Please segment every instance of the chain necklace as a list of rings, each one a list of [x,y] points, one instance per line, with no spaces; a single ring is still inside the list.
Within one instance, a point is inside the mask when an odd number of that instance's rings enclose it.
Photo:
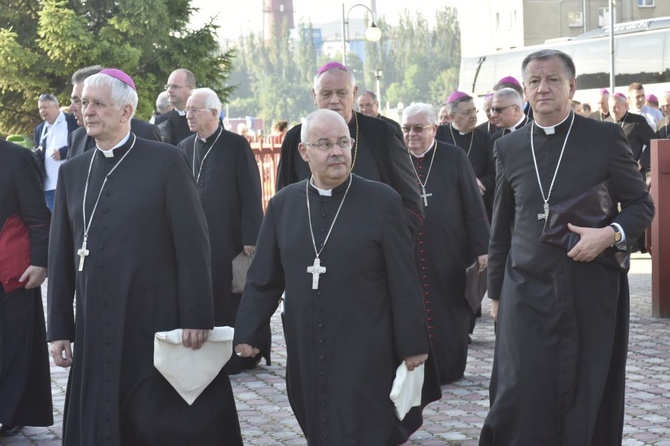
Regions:
[[[315,254],[315,258],[312,266],[307,266],[307,273],[312,274],[312,289],[314,290],[318,289],[319,283],[319,276],[326,272],[326,267],[320,265],[320,255],[326,245],[346,198],[352,183],[353,176],[350,172],[349,177],[349,181],[343,197],[323,243],[321,249],[317,250],[312,223],[309,196],[309,184],[311,183],[313,176],[306,182],[306,200],[308,215],[308,219],[311,238]]]
[[[431,148],[434,148],[434,152],[429,167],[426,177],[424,182],[421,181],[420,176],[416,168],[412,159],[412,156],[408,149],[408,154],[410,161],[422,191],[421,198],[423,198],[424,206],[427,207],[428,205],[427,198],[432,196],[432,193],[426,194],[426,187],[432,168],[432,166],[436,156],[437,144],[435,138]],[[424,153],[430,152],[430,148],[425,152]]]
[[[356,161],[358,152],[359,138],[359,125],[358,121],[357,114],[354,110],[353,114],[355,122],[355,135],[356,133],[355,140],[353,150],[354,151],[352,164],[351,165],[350,171],[353,171]]]
[[[105,186],[110,176],[129,154],[133,149],[137,139],[133,133],[133,141],[129,149],[106,175],[103,181],[89,219],[87,224],[86,213],[86,201],[90,177],[93,163],[96,157],[97,153],[93,153],[87,174],[83,198],[82,205],[82,212],[84,228],[83,241],[80,249],[77,250],[77,254],[80,258],[78,272],[83,271],[84,263],[85,259],[90,253],[87,247],[88,233],[96,211],[100,199]]]
[[[474,129],[471,133],[471,139],[469,147],[467,151],[467,156],[469,156],[473,145],[474,137]],[[453,130],[453,124],[449,126],[449,128],[454,145],[458,145],[455,138]]]
[[[205,160],[218,140],[222,133],[223,128],[221,127],[217,136],[201,160],[199,168],[196,175],[195,165],[196,145],[198,140],[198,136],[196,133],[193,145],[192,170],[193,175],[196,180],[196,183],[199,183],[199,180]]]
[[[534,121],[533,122],[530,133],[530,140],[533,159],[539,187],[544,203],[543,207],[544,213],[537,215],[537,219],[540,220],[544,219],[546,223],[548,218],[549,208],[549,204],[548,202],[552,193],[555,180],[561,164],[562,159],[573,124],[575,115],[572,112],[572,118],[565,138],[554,174],[546,197],[545,196],[541,180],[538,166],[534,148],[534,136],[533,127],[538,124]]]

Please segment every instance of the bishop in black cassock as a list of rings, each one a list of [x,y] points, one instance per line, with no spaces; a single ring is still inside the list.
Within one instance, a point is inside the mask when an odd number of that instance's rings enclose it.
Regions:
[[[352,110],[357,90],[353,73],[346,67],[333,61],[320,69],[315,79],[313,97],[318,108],[334,110],[342,116],[348,124],[351,137],[355,139],[352,151],[352,171],[362,177],[388,184],[400,194],[410,226],[415,233],[423,218],[423,211],[419,194],[405,147],[392,126],[382,120],[366,116]],[[310,173],[309,166],[301,158],[298,151],[298,145],[300,141],[301,125],[297,125],[287,132],[282,145],[280,162],[277,175],[277,190],[309,177]]]
[[[81,126],[68,135],[68,148],[67,159],[70,159],[95,147],[95,138],[88,135],[85,127]],[[157,126],[139,119],[133,118],[131,121],[131,131],[139,138],[154,141],[161,141],[161,136]]]
[[[346,124],[339,114],[326,110],[317,110],[305,120],[300,150],[313,172],[313,178],[285,187],[270,200],[257,245],[257,254],[250,269],[236,324],[235,349],[242,356],[257,354],[263,328],[277,308],[279,300],[285,290],[283,320],[287,349],[287,389],[291,406],[310,445],[365,446],[384,446],[401,444],[421,425],[421,408],[441,395],[431,361],[425,364],[425,380],[421,407],[414,407],[400,423],[389,396],[397,366],[404,360],[410,370],[426,362],[429,345],[425,316],[413,255],[414,249],[398,194],[386,185],[349,174],[351,142]]]
[[[477,259],[483,272],[487,263],[489,228],[487,216],[473,170],[464,151],[456,146],[438,141],[435,136],[436,116],[431,106],[419,103],[408,106],[403,112],[403,127],[416,129],[428,126],[420,132],[412,131],[405,133],[405,140],[411,153],[419,184],[425,187],[425,219],[418,234],[419,262],[420,275],[432,346],[438,367],[440,383],[445,384],[458,380],[463,376],[466,367],[471,320],[473,315],[471,307],[465,297],[465,269]]]
[[[0,277],[4,281],[0,287],[0,407],[0,436],[17,433],[21,426],[48,426],[53,424],[51,389],[42,300],[40,286],[46,276],[48,237],[50,214],[44,199],[43,189],[37,166],[31,151],[0,139],[0,228],[6,227],[9,216],[18,216],[27,228],[29,240],[29,266],[19,274],[30,273],[21,285],[14,283],[11,288],[19,287],[8,292],[10,285],[6,277]],[[0,236],[0,250],[4,250],[2,256],[11,255],[13,260],[18,255],[7,252],[9,248],[4,237]],[[3,262],[13,262],[8,258],[3,258]],[[20,275],[12,278],[18,280]]]
[[[189,125],[196,134],[186,138],[178,146],[185,154],[197,183],[200,199],[207,220],[212,257],[211,261],[214,303],[214,326],[234,326],[241,293],[232,293],[232,260],[243,251],[247,255],[253,255],[263,216],[260,175],[253,153],[246,138],[223,129],[219,121],[221,105],[216,93],[209,89],[194,89],[188,100],[186,109]],[[253,359],[243,361],[234,355],[225,366],[229,374],[239,373],[242,368],[253,368],[257,362]],[[268,329],[267,338],[267,347],[264,351],[269,362],[270,333]]]
[[[622,131],[616,124],[594,121],[571,112],[570,100],[575,90],[575,69],[568,55],[551,50],[530,54],[524,61],[524,83],[536,121],[496,141],[497,183],[489,253],[488,289],[498,329],[490,389],[491,408],[483,426],[479,445],[620,445],[622,440],[625,376],[629,318],[629,292],[626,272],[592,260],[603,250],[615,244],[617,230],[626,240],[616,246],[621,249],[640,234],[652,219],[654,209]],[[544,199],[550,204],[560,203],[587,191],[605,180],[611,181],[611,191],[622,210],[614,219],[615,227],[591,228],[567,227],[581,238],[571,251],[539,242],[545,222]]]
[[[132,79],[118,70],[110,69],[85,79],[83,99],[85,126],[100,148],[91,150],[63,164],[59,178],[49,254],[48,336],[56,365],[71,366],[63,424],[63,444],[67,446],[112,445],[242,445],[241,436],[231,386],[225,371],[221,372],[190,407],[153,366],[153,340],[155,332],[183,328],[185,347],[199,348],[214,321],[210,269],[210,250],[205,217],[191,173],[182,153],[166,144],[140,139],[130,132],[130,120],[137,100],[115,107],[122,99],[113,96],[112,84],[123,82],[122,88],[132,88]],[[73,300],[76,291],[76,320],[73,312]]]

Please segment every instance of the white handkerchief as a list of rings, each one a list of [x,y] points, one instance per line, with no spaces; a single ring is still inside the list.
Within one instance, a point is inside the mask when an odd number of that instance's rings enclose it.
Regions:
[[[190,406],[218,374],[231,357],[234,332],[232,327],[225,326],[215,328],[209,331],[207,340],[199,350],[193,350],[182,345],[182,329],[155,333],[154,344],[154,366]]]
[[[403,361],[397,369],[391,392],[390,397],[394,404],[397,417],[402,421],[411,408],[421,404],[422,389],[424,380],[424,364],[411,371],[407,369],[406,363]]]

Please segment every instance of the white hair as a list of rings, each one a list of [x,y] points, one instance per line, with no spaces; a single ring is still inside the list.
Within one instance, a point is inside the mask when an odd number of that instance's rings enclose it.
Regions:
[[[437,125],[437,115],[433,107],[428,104],[424,103],[414,103],[403,109],[402,116],[403,123],[407,118],[419,115],[424,117],[428,122],[428,124]]]
[[[213,109],[217,111],[217,115],[220,115],[222,109],[222,105],[220,100],[216,92],[209,88],[198,88],[191,91],[191,96],[198,94],[204,95],[205,99],[203,107],[209,110]]]
[[[108,86],[111,88],[110,99],[113,105],[117,110],[121,110],[125,105],[131,105],[133,110],[132,113],[133,116],[137,107],[138,99],[137,92],[132,87],[117,79],[106,74],[99,73],[88,77],[84,81],[84,87],[97,87]]]

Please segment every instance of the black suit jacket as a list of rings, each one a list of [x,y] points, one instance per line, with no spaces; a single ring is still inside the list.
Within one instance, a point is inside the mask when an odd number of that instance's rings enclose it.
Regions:
[[[160,115],[155,119],[155,123],[158,127],[162,138],[162,141],[176,146],[180,142],[189,136],[195,134],[189,128],[187,121],[185,116],[182,116],[174,109]]]
[[[38,166],[43,179],[46,178],[45,161],[44,159],[45,155],[43,147],[47,145],[49,136],[47,134],[42,142],[40,139],[44,128],[45,122],[43,121],[34,130],[34,147],[33,151],[35,155]],[[68,138],[78,128],[75,115],[66,113],[64,113],[68,130]],[[69,144],[59,148],[60,156],[61,160],[68,158],[68,150]]]
[[[89,137],[84,126],[83,125],[69,135],[68,140],[68,146],[69,148],[67,158],[69,159],[95,147],[95,138]],[[139,119],[133,118],[131,121],[131,132],[133,133],[139,138],[156,141],[161,141],[160,133],[157,126]]]
[[[657,136],[652,128],[648,123],[644,116],[629,112],[627,112],[623,119],[617,122],[622,128],[628,142],[633,153],[634,159],[640,163],[640,172],[644,175],[650,171],[650,141],[657,138]]]

